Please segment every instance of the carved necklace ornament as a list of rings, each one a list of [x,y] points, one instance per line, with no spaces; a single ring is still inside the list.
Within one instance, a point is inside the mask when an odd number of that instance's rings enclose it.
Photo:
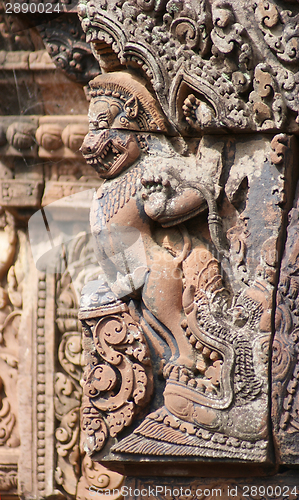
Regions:
[[[205,160],[206,148],[203,140],[195,153],[189,152],[184,156],[174,146],[175,140],[167,137],[163,114],[146,88],[130,73],[119,72],[99,76],[91,83],[90,130],[81,147],[83,155],[105,181],[95,196],[91,211],[91,228],[95,241],[95,252],[101,268],[99,279],[88,284],[83,289],[79,317],[82,321],[87,362],[84,378],[85,399],[82,410],[82,425],[86,435],[86,445],[91,455],[105,457],[108,449],[116,456],[177,456],[227,458],[265,462],[268,458],[268,355],[271,332],[271,315],[274,265],[265,254],[276,246],[276,239],[266,238],[267,228],[261,233],[266,240],[260,258],[248,272],[248,279],[240,281],[240,265],[246,261],[246,242],[249,237],[245,227],[233,225],[239,220],[234,215],[227,235],[232,244],[230,248],[224,233],[218,208],[221,204],[221,193],[227,188],[227,195],[236,205],[239,195],[230,193],[233,173],[225,165],[225,149],[230,142],[220,138],[222,152]],[[270,165],[259,160],[260,176]],[[242,258],[234,255],[239,244],[243,246]],[[164,403],[157,403],[153,387],[158,391]],[[160,379],[153,369],[158,360],[160,365]],[[279,221],[280,209],[275,205],[275,216]],[[245,155],[250,145],[246,138],[245,145]],[[261,145],[267,151],[267,141]]]

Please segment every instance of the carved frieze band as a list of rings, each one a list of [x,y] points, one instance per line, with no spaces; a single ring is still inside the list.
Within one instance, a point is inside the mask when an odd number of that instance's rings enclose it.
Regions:
[[[20,71],[53,71],[56,67],[51,58],[46,50],[38,50],[34,52],[27,50],[11,51],[9,50],[4,52],[3,53],[0,64],[0,69],[6,71],[13,71],[11,70]]]
[[[19,117],[13,116],[3,117],[0,127],[0,156],[2,160],[0,168],[0,206],[5,207],[13,207],[21,210],[25,206],[35,208],[48,204],[56,200],[84,190],[97,187],[99,183],[91,168],[85,165],[79,150],[88,128],[87,117],[78,115],[76,117],[70,116]],[[14,167],[24,157],[31,160],[26,165],[26,170]],[[40,165],[40,160],[53,160],[43,170]]]
[[[86,116],[76,115],[74,116],[46,116],[42,117],[34,116],[30,116],[22,117],[18,116],[0,117],[0,156],[18,156],[48,158],[82,158],[79,149],[85,136],[88,131],[88,121]]]

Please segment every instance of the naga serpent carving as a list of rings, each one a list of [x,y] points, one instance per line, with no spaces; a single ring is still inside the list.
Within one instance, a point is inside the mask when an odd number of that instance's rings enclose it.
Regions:
[[[95,239],[95,251],[102,270],[99,279],[88,284],[83,290],[80,313],[85,333],[85,349],[87,353],[82,418],[90,454],[98,453],[107,443],[115,454],[172,455],[267,460],[267,393],[268,389],[267,356],[270,333],[271,283],[258,268],[255,280],[235,293],[224,278],[220,260],[229,261],[229,247],[216,204],[221,190],[214,180],[204,175],[199,154],[182,155],[169,135],[169,128],[157,104],[143,82],[126,72],[118,72],[99,76],[90,83],[90,130],[81,147],[85,159],[105,181],[96,193],[91,210],[91,229]],[[160,377],[164,379],[163,405],[152,410],[130,434],[126,430],[151,400],[153,385],[158,380],[150,365],[160,361]],[[188,222],[196,216],[205,234],[188,230]]]

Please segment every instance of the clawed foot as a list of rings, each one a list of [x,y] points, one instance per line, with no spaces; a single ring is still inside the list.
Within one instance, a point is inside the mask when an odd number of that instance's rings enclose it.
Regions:
[[[142,196],[143,200],[147,200],[151,194],[158,193],[163,193],[167,197],[170,191],[170,182],[166,175],[160,174],[162,175],[150,175],[142,177],[141,182],[143,186],[143,191]]]
[[[144,202],[144,209],[148,216],[154,220],[159,220],[159,218],[165,214],[166,207],[168,202],[171,197],[172,192],[172,188],[168,177],[166,173],[158,174],[154,175],[149,173],[147,176],[143,176],[141,180],[143,187],[143,191],[141,195]]]
[[[197,120],[196,115],[196,111],[200,104],[200,101],[192,94],[190,94],[185,100],[183,105],[182,107],[185,118],[186,116],[186,120],[191,126],[195,126],[195,124]]]
[[[214,119],[213,109],[207,104],[205,102],[201,101],[192,94],[190,94],[185,100],[182,109],[187,122],[192,127],[196,129],[200,129],[204,126],[211,125]]]
[[[163,369],[163,377],[167,380],[174,382],[179,382],[198,392],[205,394],[208,396],[214,396],[219,393],[220,381],[220,375],[222,366],[222,362],[218,361],[216,363],[216,367],[211,366],[207,369],[206,376],[199,375],[201,374],[195,373],[191,370],[182,365],[178,365],[174,362],[170,362],[165,365]]]
[[[163,369],[163,377],[166,379],[178,380],[183,383],[187,385],[188,384],[189,380],[194,378],[194,374],[193,371],[187,368],[183,365],[178,364],[177,365],[175,361],[174,362],[170,362],[165,365]]]

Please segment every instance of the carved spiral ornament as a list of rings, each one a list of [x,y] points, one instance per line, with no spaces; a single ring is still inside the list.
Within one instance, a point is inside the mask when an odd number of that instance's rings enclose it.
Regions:
[[[87,409],[83,411],[83,424],[87,430],[93,428],[95,424],[99,428],[94,434],[104,436],[98,440],[97,450],[105,444],[106,435],[103,429],[107,429],[107,422],[111,437],[116,436],[123,428],[131,423],[133,418],[148,401],[152,391],[152,377],[149,364],[148,351],[141,329],[128,313],[123,313],[116,315],[112,314],[99,320],[93,332],[93,339],[99,361],[97,365],[87,372],[83,390],[93,408],[89,414]],[[94,412],[98,410],[102,413],[94,413],[98,418],[92,416]],[[101,414],[106,415],[106,423]]]
[[[196,24],[192,19],[188,18],[179,18],[174,20],[171,26],[171,30],[174,37],[178,39],[181,43],[186,45],[190,49],[197,49],[200,39],[198,26]]]
[[[85,384],[84,391],[86,395],[92,398],[99,396],[101,392],[108,391],[112,390],[115,386],[117,381],[116,375],[114,371],[110,366],[105,365],[101,365],[94,368],[90,374]]]
[[[138,6],[146,11],[150,11],[154,9],[156,2],[156,0],[137,0],[137,2]]]

